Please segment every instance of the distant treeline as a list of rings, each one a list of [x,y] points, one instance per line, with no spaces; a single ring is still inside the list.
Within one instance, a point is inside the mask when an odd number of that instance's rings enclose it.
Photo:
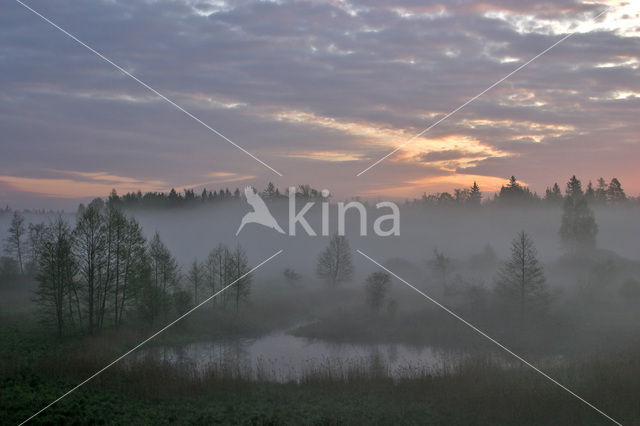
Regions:
[[[544,203],[561,204],[567,197],[584,196],[589,203],[604,204],[638,203],[640,198],[627,197],[619,180],[615,177],[607,184],[604,178],[599,178],[594,186],[591,180],[584,189],[581,181],[574,174],[567,183],[564,192],[557,183],[546,189],[544,196],[539,195],[523,185],[513,176],[501,188],[494,196],[483,197],[480,187],[474,182],[470,188],[455,188],[453,193],[446,192],[431,194],[425,194],[419,199],[415,199],[409,203],[416,204],[439,205],[462,205],[519,204]]]
[[[232,191],[228,188],[210,191],[205,188],[198,194],[194,189],[185,189],[181,193],[172,188],[168,193],[162,192],[148,192],[143,194],[141,191],[128,193],[119,196],[114,189],[107,200],[110,204],[121,206],[128,209],[135,208],[152,208],[191,207],[200,205],[236,201],[242,198],[240,189],[236,188]],[[282,199],[287,199],[288,190],[281,191],[270,181],[264,190],[257,190],[261,197],[266,201],[272,201]],[[321,191],[315,189],[308,185],[299,185],[296,189],[296,196],[300,198],[311,199],[318,199],[322,198]]]
[[[447,206],[473,206],[497,204],[529,204],[533,203],[544,204],[560,204],[567,196],[575,194],[584,195],[590,204],[640,204],[640,197],[630,197],[626,195],[619,180],[613,177],[608,184],[603,177],[597,179],[595,186],[590,179],[585,188],[580,180],[574,175],[568,181],[563,192],[558,182],[549,187],[542,196],[520,183],[514,176],[510,177],[497,193],[485,196],[476,181],[468,188],[455,188],[452,192],[424,193],[421,198],[406,200],[405,204],[416,205]],[[172,188],[169,192],[131,192],[119,196],[114,188],[105,201],[111,205],[129,209],[159,209],[181,207],[192,207],[240,200],[242,196],[239,187],[232,190],[225,188],[211,191],[205,188],[197,193],[195,189],[184,189],[181,193]],[[265,202],[287,199],[288,190],[281,191],[270,181],[263,190],[256,189]],[[323,200],[321,191],[306,184],[296,187],[296,197],[311,200]],[[23,211],[30,213],[46,213],[44,209]],[[8,206],[0,211],[0,215],[12,212]],[[79,208],[83,209],[82,203]]]
[[[639,198],[627,197],[619,180],[613,177],[608,184],[603,178],[599,178],[594,185],[590,180],[584,189],[581,181],[574,176],[569,179],[564,190],[556,183],[546,189],[544,196],[539,195],[520,183],[513,175],[495,195],[484,196],[480,186],[475,182],[468,188],[455,188],[453,193],[445,192],[430,194],[424,193],[420,199],[406,200],[406,204],[446,205],[445,206],[461,205],[470,206],[488,205],[496,203],[521,204],[532,203],[548,203],[561,204],[566,197],[572,195],[584,195],[588,202],[595,204],[639,203]],[[211,191],[204,188],[199,195],[192,189],[185,189],[181,194],[174,189],[167,193],[162,192],[130,193],[119,196],[114,190],[107,200],[113,204],[118,204],[125,208],[159,208],[187,206],[196,206],[204,204],[226,202],[241,199],[241,191],[237,188],[232,191],[227,188]],[[288,190],[280,190],[270,181],[263,190],[257,190],[265,201],[287,199]],[[307,185],[299,185],[296,189],[296,197],[303,199],[323,199],[321,191]]]

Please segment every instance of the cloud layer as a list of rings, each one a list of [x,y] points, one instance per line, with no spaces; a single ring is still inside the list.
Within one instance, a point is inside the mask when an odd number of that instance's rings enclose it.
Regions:
[[[475,178],[489,185],[514,174],[537,189],[575,173],[585,178],[618,176],[633,195],[640,191],[637,171],[640,93],[640,7],[616,2],[600,20],[592,20],[607,4],[554,1],[524,2],[512,0],[434,2],[282,1],[108,1],[86,2],[55,0],[28,4],[280,171],[282,179],[166,103],[16,3],[7,2],[0,17],[0,122],[1,127],[0,196],[12,204],[34,204],[40,196],[80,198],[104,194],[104,188],[159,190],[238,181],[264,186],[271,179],[281,188],[293,183],[310,183],[339,195],[419,196],[424,190],[450,190],[452,184],[469,186]],[[561,38],[568,30],[576,34],[359,178],[355,174]],[[50,170],[68,171],[62,178]]]

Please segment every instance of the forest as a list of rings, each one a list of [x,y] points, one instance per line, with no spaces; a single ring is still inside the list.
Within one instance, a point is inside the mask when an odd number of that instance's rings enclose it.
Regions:
[[[273,424],[605,424],[612,420],[626,425],[640,423],[640,259],[640,198],[626,195],[618,178],[584,182],[572,175],[563,187],[553,183],[541,197],[511,176],[496,194],[484,194],[478,184],[402,202],[400,237],[386,237],[334,234],[324,237],[275,235],[271,230],[247,227],[237,239],[234,232],[247,208],[238,189],[116,194],[79,205],[76,212],[0,210],[0,234],[4,242],[0,266],[0,423],[32,423]],[[286,192],[269,183],[258,192],[278,219],[286,212]],[[526,360],[603,412],[596,411],[522,362]],[[301,184],[294,195],[302,199],[322,199],[321,191]],[[522,358],[518,359],[467,325],[472,325]],[[256,265],[280,249],[282,253],[257,270]],[[82,382],[115,360],[119,361],[90,381]],[[309,221],[321,221],[320,208],[313,208]],[[81,382],[80,388],[47,407]]]

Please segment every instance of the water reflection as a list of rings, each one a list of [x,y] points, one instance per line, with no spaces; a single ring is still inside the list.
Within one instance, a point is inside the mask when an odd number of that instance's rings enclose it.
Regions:
[[[201,373],[212,367],[226,367],[227,371],[235,371],[243,377],[280,381],[299,380],[303,377],[327,375],[345,377],[355,374],[384,375],[399,377],[427,371],[435,373],[460,361],[462,355],[438,350],[427,346],[419,347],[400,344],[367,344],[337,343],[298,337],[283,332],[279,332],[255,339],[237,339],[200,342],[179,346],[166,346],[145,348],[137,353],[135,359],[139,360],[148,359],[184,366],[192,366]]]

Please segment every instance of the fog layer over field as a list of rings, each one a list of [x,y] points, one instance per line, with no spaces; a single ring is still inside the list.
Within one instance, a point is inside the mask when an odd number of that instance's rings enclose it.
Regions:
[[[177,205],[129,206],[122,199],[98,200],[65,214],[3,211],[0,215],[0,237],[7,242],[22,241],[22,273],[15,243],[9,245],[0,265],[1,319],[8,350],[0,351],[9,378],[19,392],[32,392],[30,381],[14,381],[18,370],[51,380],[50,371],[76,384],[181,315],[188,315],[116,365],[105,378],[104,391],[135,381],[141,385],[129,390],[135,398],[147,398],[151,388],[157,397],[172,397],[195,388],[219,390],[222,383],[244,383],[251,390],[256,382],[301,386],[348,386],[356,380],[359,395],[373,387],[403,386],[438,395],[443,388],[465,388],[460,405],[476,401],[494,385],[514,398],[505,406],[491,398],[483,404],[494,419],[520,418],[504,406],[539,407],[537,385],[548,395],[561,390],[416,290],[420,291],[600,405],[635,422],[637,402],[624,396],[640,393],[640,385],[628,371],[639,371],[640,319],[637,308],[640,301],[640,207],[636,201],[588,203],[581,193],[560,200],[535,199],[511,181],[525,202],[429,203],[426,199],[399,205],[398,235],[377,236],[373,222],[392,213],[391,207],[376,208],[376,202],[365,203],[366,219],[354,208],[346,211],[345,236],[338,236],[339,205],[317,197],[297,196],[295,213],[307,203],[315,203],[303,217],[317,235],[311,236],[299,223],[294,234],[289,225],[290,201],[280,195],[265,202],[284,233],[250,222],[236,235],[244,214],[255,211],[243,197],[226,195],[222,201],[204,202],[204,198],[154,197]],[[560,418],[579,424],[593,420],[594,414],[564,403],[542,422]],[[193,312],[188,310],[236,280],[235,284]],[[280,254],[246,277],[249,270],[281,250]],[[385,232],[395,224],[389,217],[380,226]],[[360,254],[359,250],[383,265],[384,269]],[[411,288],[392,275],[397,274],[416,288]],[[16,237],[23,216],[24,234]],[[611,383],[601,383],[604,370]],[[368,232],[361,236],[361,219]],[[449,401],[438,409],[449,411]],[[32,362],[23,354],[34,352]]]

